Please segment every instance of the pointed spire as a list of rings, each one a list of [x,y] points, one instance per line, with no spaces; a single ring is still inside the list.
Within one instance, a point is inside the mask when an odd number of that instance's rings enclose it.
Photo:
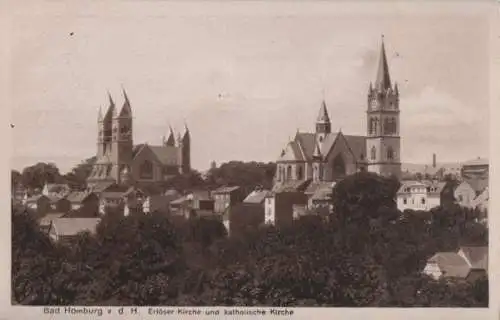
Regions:
[[[371,81],[370,80],[369,87],[369,92],[367,93],[371,94],[373,91],[373,85]]]
[[[190,134],[190,131],[189,130],[186,122],[184,122],[184,132],[183,139],[189,138]]]
[[[399,95],[399,91],[397,82],[395,82],[394,87],[394,92],[397,97]]]
[[[98,122],[102,122],[103,121],[103,117],[102,110],[101,106],[99,106],[98,115]]]
[[[124,117],[131,116],[131,108],[129,100],[127,94],[125,90],[122,85],[122,89],[124,98],[124,103],[120,112],[120,117]]]
[[[104,120],[110,120],[115,114],[116,113],[115,106],[114,102],[109,91],[107,92],[109,103],[109,105],[105,115]]]
[[[379,62],[376,80],[375,83],[375,88],[380,91],[385,90],[391,87],[391,84],[389,72],[387,60],[385,49],[384,40],[384,36],[382,35],[381,51],[380,52]]]
[[[167,139],[165,144],[169,146],[175,146],[175,136],[173,130],[171,126],[169,126],[170,130],[169,136],[168,139]]]
[[[325,101],[323,100],[320,108],[317,120],[317,123],[330,123],[329,115],[328,114]]]

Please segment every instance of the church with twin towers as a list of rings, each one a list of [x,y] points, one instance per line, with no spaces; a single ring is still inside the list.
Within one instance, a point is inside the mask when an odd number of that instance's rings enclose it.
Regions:
[[[297,132],[294,138],[286,144],[277,161],[277,169],[275,179],[277,185],[292,181],[304,181],[310,179],[314,182],[333,182],[353,173],[361,171],[373,172],[383,176],[393,176],[400,179],[401,173],[401,154],[399,92],[397,83],[392,84],[385,49],[384,40],[382,36],[377,72],[374,82],[369,84],[366,103],[367,103],[366,116],[367,121],[366,132],[365,136],[345,134],[341,131],[333,133],[331,122],[325,101],[321,104],[316,120],[314,132]]]
[[[164,181],[171,177],[191,171],[191,140],[189,128],[185,125],[184,132],[176,135],[170,126],[168,138],[164,137],[161,145],[143,144],[134,144],[133,137],[134,128],[132,106],[127,93],[123,89],[123,103],[119,106],[108,92],[108,106],[105,114],[100,108],[97,123],[97,145],[96,160],[87,181],[90,188],[113,183],[122,184],[135,183],[146,184]]]

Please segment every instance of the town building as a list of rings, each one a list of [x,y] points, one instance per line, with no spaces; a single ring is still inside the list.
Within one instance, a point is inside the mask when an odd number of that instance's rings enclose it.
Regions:
[[[58,242],[67,243],[77,238],[80,233],[87,232],[91,234],[95,234],[97,226],[100,222],[100,218],[57,218],[52,220],[48,232],[49,236],[53,241]]]
[[[73,191],[65,198],[70,202],[71,206],[71,217],[95,217],[99,216],[99,198],[96,193],[81,191]]]
[[[216,213],[223,214],[227,208],[243,201],[245,196],[241,187],[235,186],[224,186],[217,189],[212,192],[212,196],[214,200],[214,212]]]
[[[26,207],[31,210],[35,213],[37,217],[42,217],[51,211],[51,203],[50,199],[46,196],[42,194],[38,194],[33,196],[32,196],[26,200]]]
[[[134,182],[142,184],[149,184],[163,181],[173,176],[191,171],[191,136],[186,125],[184,133],[176,138],[171,127],[168,138],[164,138],[161,145],[139,144],[134,146],[133,139],[133,120],[131,104],[125,91],[123,91],[124,102],[120,111],[109,93],[109,105],[104,117],[99,110],[98,123],[97,150],[97,159],[87,180],[87,184],[94,188],[99,184],[113,182],[118,184]]]
[[[69,185],[65,184],[50,183],[46,183],[43,188],[42,190],[42,194],[48,197],[52,197],[63,198],[67,196],[70,193],[71,189]]]
[[[289,181],[283,184],[275,185],[272,191],[266,196],[264,209],[265,215],[265,224],[279,226],[283,226],[289,224],[293,221],[294,213],[294,207],[297,208],[297,205],[307,206],[308,199],[306,194],[304,192],[311,181],[307,180],[305,181]]]
[[[143,204],[143,210],[145,214],[156,212],[163,213],[168,213],[171,202],[182,197],[180,193],[174,190],[166,190],[165,194],[155,195],[151,195],[147,196]]]
[[[382,40],[377,76],[374,84],[370,83],[367,96],[367,136],[345,134],[341,131],[332,132],[332,124],[327,109],[326,102],[322,102],[316,122],[315,132],[307,133],[297,131],[293,140],[288,142],[277,161],[276,183],[281,183],[292,180],[334,181],[359,171],[368,171],[377,173],[384,176],[395,176],[399,178],[401,173],[400,149],[401,151],[400,125],[399,90],[397,84],[391,84],[385,48]]]
[[[447,182],[427,181],[423,181],[403,181],[397,193],[397,207],[400,211],[409,210],[421,210],[426,211],[441,205],[445,199],[443,193]]]
[[[488,247],[484,246],[479,246],[475,247],[462,247],[456,252],[438,252],[428,260],[423,272],[436,280],[442,278],[449,278],[464,279],[472,282],[482,277],[487,277],[488,273]]]

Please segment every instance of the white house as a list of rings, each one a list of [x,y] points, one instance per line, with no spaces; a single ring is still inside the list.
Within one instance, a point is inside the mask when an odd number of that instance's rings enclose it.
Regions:
[[[442,192],[447,182],[427,181],[404,181],[397,193],[397,206],[400,211],[403,211],[408,209],[413,210],[423,210],[425,211],[438,206],[441,205],[442,196]]]

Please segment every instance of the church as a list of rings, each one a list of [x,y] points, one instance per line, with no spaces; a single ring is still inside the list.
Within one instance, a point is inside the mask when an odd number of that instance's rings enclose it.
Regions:
[[[145,184],[163,181],[173,176],[189,172],[191,168],[190,161],[190,150],[191,142],[190,133],[186,124],[184,133],[176,138],[171,127],[168,139],[163,138],[162,145],[139,144],[133,145],[133,119],[131,105],[127,93],[123,89],[123,104],[119,111],[110,94],[108,92],[109,104],[105,115],[99,109],[96,161],[86,182],[90,188],[109,183],[124,184],[134,183]]]
[[[382,39],[378,68],[375,83],[370,83],[367,96],[367,129],[366,136],[350,135],[340,132],[332,132],[331,123],[326,104],[324,100],[320,107],[315,126],[315,131],[307,133],[297,132],[293,140],[288,142],[277,161],[277,168],[275,180],[277,184],[292,181],[334,182],[358,171],[367,171],[376,173],[383,176],[394,176],[398,178],[401,176],[399,111],[399,92],[397,84],[392,85],[390,77],[384,43]]]

